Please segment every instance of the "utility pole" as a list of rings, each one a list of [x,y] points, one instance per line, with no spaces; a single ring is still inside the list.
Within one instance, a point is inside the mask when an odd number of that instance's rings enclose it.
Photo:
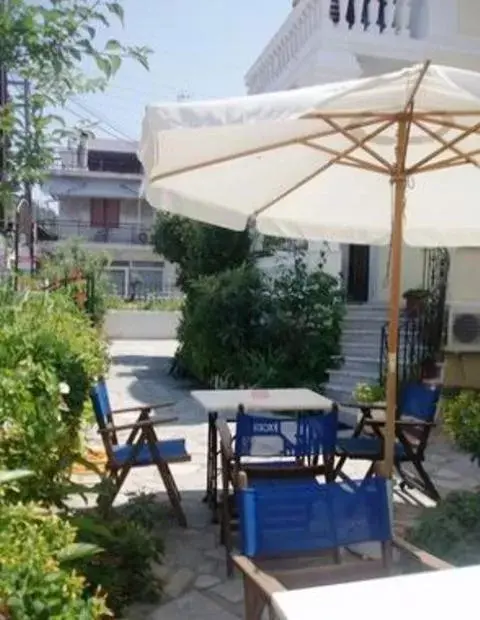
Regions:
[[[0,184],[4,184],[7,179],[7,161],[8,157],[7,152],[8,149],[7,138],[4,133],[0,131]],[[3,62],[0,65],[0,114],[3,114],[3,110],[8,102],[8,75],[7,68]],[[6,220],[6,213],[7,207],[4,196],[0,195],[0,231],[5,230]],[[7,0],[0,0],[0,9],[4,14],[7,10]]]

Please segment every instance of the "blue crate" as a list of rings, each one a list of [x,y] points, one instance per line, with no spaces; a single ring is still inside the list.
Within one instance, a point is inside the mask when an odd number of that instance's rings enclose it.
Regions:
[[[383,478],[372,478],[362,481],[354,481],[344,484],[320,484],[311,480],[274,482],[267,484],[265,480],[259,485],[239,490],[239,510],[242,553],[248,557],[265,556],[275,556],[316,551],[373,541],[384,542],[392,538],[387,483]]]
[[[260,415],[249,413],[238,413],[236,421],[235,454],[238,458],[244,457],[265,456],[300,457],[324,452],[333,453],[336,441],[338,423],[336,411],[326,414],[319,414],[299,415],[291,418]],[[277,439],[277,449],[270,454],[254,452],[254,440],[263,438]]]

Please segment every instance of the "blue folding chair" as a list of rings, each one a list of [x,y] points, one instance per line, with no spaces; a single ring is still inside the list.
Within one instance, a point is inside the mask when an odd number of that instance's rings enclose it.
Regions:
[[[314,484],[316,476],[324,475],[326,480],[332,479],[334,459],[334,453],[338,424],[336,408],[332,412],[325,414],[312,414],[293,417],[248,413],[240,409],[236,419],[236,432],[234,440],[227,423],[223,420],[216,421],[220,439],[223,495],[222,499],[221,528],[222,543],[226,546],[227,573],[231,575],[233,571],[231,556],[233,545],[232,530],[235,524],[235,496],[238,486],[238,476],[240,471],[247,471],[253,485],[273,484],[280,485],[287,480],[300,477]],[[323,455],[322,464],[319,463],[319,455]],[[233,495],[229,494],[232,487]]]
[[[173,509],[181,526],[186,527],[187,523],[181,504],[181,497],[168,463],[189,462],[191,458],[186,450],[184,439],[158,440],[155,431],[155,426],[175,421],[177,417],[149,418],[150,411],[174,405],[171,403],[166,403],[121,409],[112,411],[105,381],[100,380],[92,388],[90,394],[96,419],[107,457],[105,469],[106,478],[112,491],[101,498],[102,507],[109,509],[132,468],[155,465],[164,484]],[[123,413],[130,413],[140,411],[137,421],[127,424],[115,425],[113,415]],[[125,443],[119,444],[117,431],[131,431]]]
[[[273,594],[280,591],[388,576],[398,570],[394,560],[393,546],[417,562],[417,569],[434,569],[449,568],[448,564],[393,536],[389,488],[389,482],[381,478],[372,478],[346,483],[313,484],[292,480],[281,485],[276,484],[253,486],[243,471],[240,475],[241,488],[238,493],[241,539],[241,555],[233,555],[233,562],[243,574],[246,618],[250,620],[260,620],[265,608],[269,606]],[[369,555],[355,547],[363,543],[374,543]]]
[[[433,482],[423,466],[430,433],[435,424],[434,422],[441,390],[439,386],[420,383],[418,384],[406,384],[401,391],[398,407],[397,420],[395,426],[396,440],[394,448],[394,466],[401,479],[401,487],[417,488],[436,501],[441,498]],[[347,459],[369,460],[371,464],[367,472],[367,477],[373,475],[376,463],[384,459],[384,439],[382,431],[386,421],[373,419],[370,407],[362,407],[362,416],[351,437],[337,439],[336,455],[340,457],[335,469],[335,477],[347,478],[342,469]],[[406,463],[412,465],[419,476],[413,475],[405,470]],[[369,428],[374,434],[367,435],[363,432]]]

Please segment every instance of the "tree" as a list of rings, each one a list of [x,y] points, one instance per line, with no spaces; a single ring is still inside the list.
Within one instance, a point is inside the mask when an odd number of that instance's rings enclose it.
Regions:
[[[210,225],[200,223],[181,217],[162,212],[157,215],[153,237],[153,243],[155,251],[169,261],[176,264],[179,268],[178,283],[185,293],[189,285],[200,277],[216,274],[240,266],[252,258],[251,249],[251,239],[249,231],[233,231]]]
[[[145,47],[127,46],[116,40],[110,39],[104,45],[98,41],[103,30],[108,28],[113,17],[123,23],[124,15],[121,1],[93,0],[47,0],[41,3],[24,0],[0,0],[0,61],[5,72],[18,80],[27,80],[30,85],[30,132],[26,131],[24,120],[19,112],[19,105],[23,106],[22,96],[11,93],[9,98],[1,99],[0,120],[0,174],[0,203],[3,207],[0,219],[4,220],[5,208],[25,182],[33,184],[41,181],[43,173],[52,160],[54,145],[67,134],[63,118],[49,113],[48,109],[63,107],[72,95],[104,90],[110,78],[114,76],[125,58],[132,58],[148,69],[147,57],[151,50]],[[88,78],[82,68],[83,61],[89,58],[95,62],[97,73]]]

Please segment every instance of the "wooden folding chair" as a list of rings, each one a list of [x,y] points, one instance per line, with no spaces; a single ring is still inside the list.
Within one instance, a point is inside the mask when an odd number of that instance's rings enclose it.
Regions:
[[[177,417],[162,418],[150,417],[151,411],[170,406],[174,403],[166,403],[128,408],[112,411],[105,382],[101,380],[91,388],[91,398],[96,419],[105,449],[107,460],[105,470],[107,483],[112,490],[101,499],[101,507],[106,510],[112,505],[129,473],[132,468],[156,465],[179,524],[183,527],[188,526],[181,504],[181,497],[168,463],[190,462],[191,456],[186,452],[185,439],[158,440],[155,431],[156,426],[175,421]],[[129,424],[114,425],[113,415],[136,412],[140,412],[136,421]],[[119,444],[117,432],[131,430],[125,443]]]
[[[252,487],[243,471],[240,476],[239,506],[242,541],[242,555],[233,555],[233,562],[244,576],[245,620],[261,620],[264,609],[270,607],[272,594],[285,590],[313,587],[388,576],[405,572],[451,568],[450,565],[402,540],[393,538],[388,482],[381,478],[372,478],[344,483],[314,484],[310,481],[295,480],[280,486],[270,485]],[[312,617],[318,616],[318,612],[312,611]]]
[[[395,428],[396,438],[394,449],[394,466],[401,480],[401,488],[409,487],[418,489],[437,502],[440,496],[433,482],[423,466],[430,433],[435,425],[434,421],[440,395],[440,387],[426,384],[406,384],[401,391]],[[376,463],[383,460],[384,446],[383,429],[385,425],[385,419],[374,419],[370,407],[361,407],[362,416],[351,437],[337,439],[336,454],[340,459],[336,465],[334,475],[346,479],[346,475],[342,470],[347,459],[367,460],[372,462],[365,477],[373,475]],[[404,468],[408,464],[414,467],[419,476],[414,476]],[[373,434],[364,434],[369,429]],[[378,405],[374,409],[381,409]]]
[[[332,479],[334,459],[333,455],[336,438],[338,422],[336,408],[332,412],[325,414],[314,414],[295,417],[249,414],[240,409],[236,419],[236,434],[234,440],[227,423],[223,420],[217,420],[217,428],[220,439],[220,446],[222,481],[221,524],[221,542],[225,546],[227,571],[229,577],[234,573],[231,555],[233,547],[233,532],[237,523],[235,499],[238,488],[238,476],[241,471],[247,471],[252,485],[276,482],[281,485],[282,481],[302,476],[314,480],[316,476],[324,475],[326,480]],[[319,465],[318,458],[321,452],[323,456],[323,462]],[[269,441],[273,442],[273,446],[267,445]]]

